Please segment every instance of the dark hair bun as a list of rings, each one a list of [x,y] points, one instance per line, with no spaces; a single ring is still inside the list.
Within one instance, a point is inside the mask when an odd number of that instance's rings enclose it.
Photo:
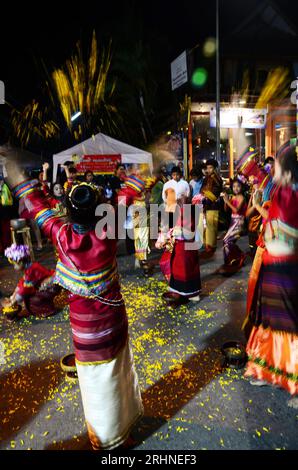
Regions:
[[[70,191],[66,200],[66,204],[69,211],[71,221],[78,224],[87,225],[93,224],[96,220],[95,213],[96,208],[100,201],[100,196],[98,191],[87,184],[80,184]]]
[[[81,210],[88,209],[96,204],[96,200],[97,200],[96,194],[92,187],[87,185],[78,185],[73,191],[70,198],[71,200],[72,205],[76,208]]]

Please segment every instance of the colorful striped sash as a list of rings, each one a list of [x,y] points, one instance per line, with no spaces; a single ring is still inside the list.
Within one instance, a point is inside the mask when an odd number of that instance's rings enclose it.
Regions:
[[[131,188],[138,192],[140,192],[144,190],[145,186],[145,182],[141,179],[135,176],[136,175],[130,175],[132,176],[127,177],[125,181],[126,186]]]
[[[38,180],[34,179],[36,180],[28,180],[23,182],[19,184],[14,188],[13,189],[14,196],[18,199],[20,199],[30,194],[35,191],[36,188],[38,183]]]
[[[115,263],[99,271],[91,273],[82,273],[80,274],[75,270],[67,266],[60,261],[59,260],[56,267],[55,282],[74,294],[89,298],[93,297],[101,294],[111,287],[118,279],[117,265]]]

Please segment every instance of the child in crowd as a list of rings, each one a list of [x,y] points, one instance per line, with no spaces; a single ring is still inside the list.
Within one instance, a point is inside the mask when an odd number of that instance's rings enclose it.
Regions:
[[[223,240],[224,266],[227,270],[236,268],[240,268],[243,264],[245,259],[245,255],[237,245],[237,242],[241,236],[244,228],[246,209],[246,203],[244,195],[245,185],[244,180],[237,176],[232,182],[232,188],[233,194],[230,199],[226,193],[224,193],[223,197],[225,204],[225,210],[229,208],[232,212],[230,226]]]
[[[248,217],[248,236],[250,252],[253,257],[256,253],[257,247],[257,241],[260,233],[261,221],[261,216],[259,212],[255,208],[253,204],[253,200],[254,196],[258,190],[259,185],[258,180],[255,176],[252,175],[248,178],[251,186],[251,195],[248,204],[246,214],[247,219]]]
[[[61,288],[53,284],[53,280],[55,271],[48,269],[36,262],[31,263],[30,252],[28,245],[18,245],[14,244],[5,250],[5,255],[16,271],[22,271],[23,275],[10,298],[3,300],[2,304],[5,312],[9,313],[8,320],[17,320],[19,309],[23,302],[28,313],[38,317],[47,317],[56,313],[56,308],[54,304],[54,298],[60,294]]]

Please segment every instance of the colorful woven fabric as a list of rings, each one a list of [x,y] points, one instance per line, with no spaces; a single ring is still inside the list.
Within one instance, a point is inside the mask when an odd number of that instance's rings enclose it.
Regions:
[[[298,262],[292,262],[287,261],[282,263],[275,263],[273,262],[269,264],[265,253],[263,256],[263,264],[261,272],[258,293],[258,302],[259,306],[255,321],[255,325],[263,325],[264,328],[269,327],[274,330],[285,331],[298,334]]]
[[[43,209],[42,211],[38,212],[35,216],[35,218],[39,227],[41,228],[48,220],[49,219],[53,217],[56,217],[57,214],[51,209]]]
[[[13,189],[14,196],[18,199],[19,199],[28,195],[34,192],[35,190],[36,185],[37,187],[38,181],[36,180],[30,180],[21,183],[14,188]]]
[[[70,320],[73,336],[76,358],[80,363],[91,364],[96,364],[108,361],[115,357],[126,343],[128,335],[128,324],[124,304],[117,306],[112,306],[104,304],[97,300],[73,294],[69,295],[70,311]],[[105,294],[105,300],[119,298],[119,284],[115,283]]]
[[[145,186],[145,182],[141,179],[134,175],[130,175],[130,176],[126,178],[125,182],[126,186],[131,188],[138,192],[140,192],[144,190]]]
[[[230,225],[228,230],[223,240],[223,245],[224,261],[225,265],[231,265],[238,266],[242,258],[243,254],[242,250],[238,247],[237,242],[241,236],[244,228],[244,223],[245,221],[244,216],[238,216],[234,217],[232,216]]]
[[[274,331],[270,328],[265,328],[261,327],[253,327],[247,346],[248,361],[245,376],[251,376],[259,380],[263,380],[283,388],[293,395],[298,394],[298,363],[297,359],[298,341],[298,335],[279,331]]]
[[[57,264],[56,269],[55,282],[66,289],[75,294],[90,298],[101,294],[111,287],[110,286],[118,280],[118,273],[116,264],[111,265],[95,273],[85,273],[79,274],[78,272],[59,261]]]

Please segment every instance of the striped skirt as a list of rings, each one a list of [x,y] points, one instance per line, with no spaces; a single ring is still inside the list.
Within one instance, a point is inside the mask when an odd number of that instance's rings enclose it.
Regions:
[[[124,304],[117,306],[112,306],[97,300],[85,298],[70,293],[70,319],[72,330],[77,369],[87,427],[90,440],[94,449],[113,449],[125,442],[133,426],[142,413],[142,405],[137,376],[134,366],[128,338],[128,323]],[[104,296],[104,300],[119,298],[119,285],[115,284]]]
[[[232,216],[230,226],[223,240],[223,247],[224,261],[225,265],[239,265],[243,254],[242,250],[238,247],[237,242],[240,238],[242,234],[244,227],[244,216]]]
[[[266,252],[263,257],[263,261],[258,286],[256,315],[254,319],[254,325],[247,346],[247,353],[249,359],[245,376],[252,376],[258,379],[265,380],[273,384],[280,386],[293,395],[298,394],[298,272],[298,264],[296,259],[278,262],[274,262],[272,258]]]

